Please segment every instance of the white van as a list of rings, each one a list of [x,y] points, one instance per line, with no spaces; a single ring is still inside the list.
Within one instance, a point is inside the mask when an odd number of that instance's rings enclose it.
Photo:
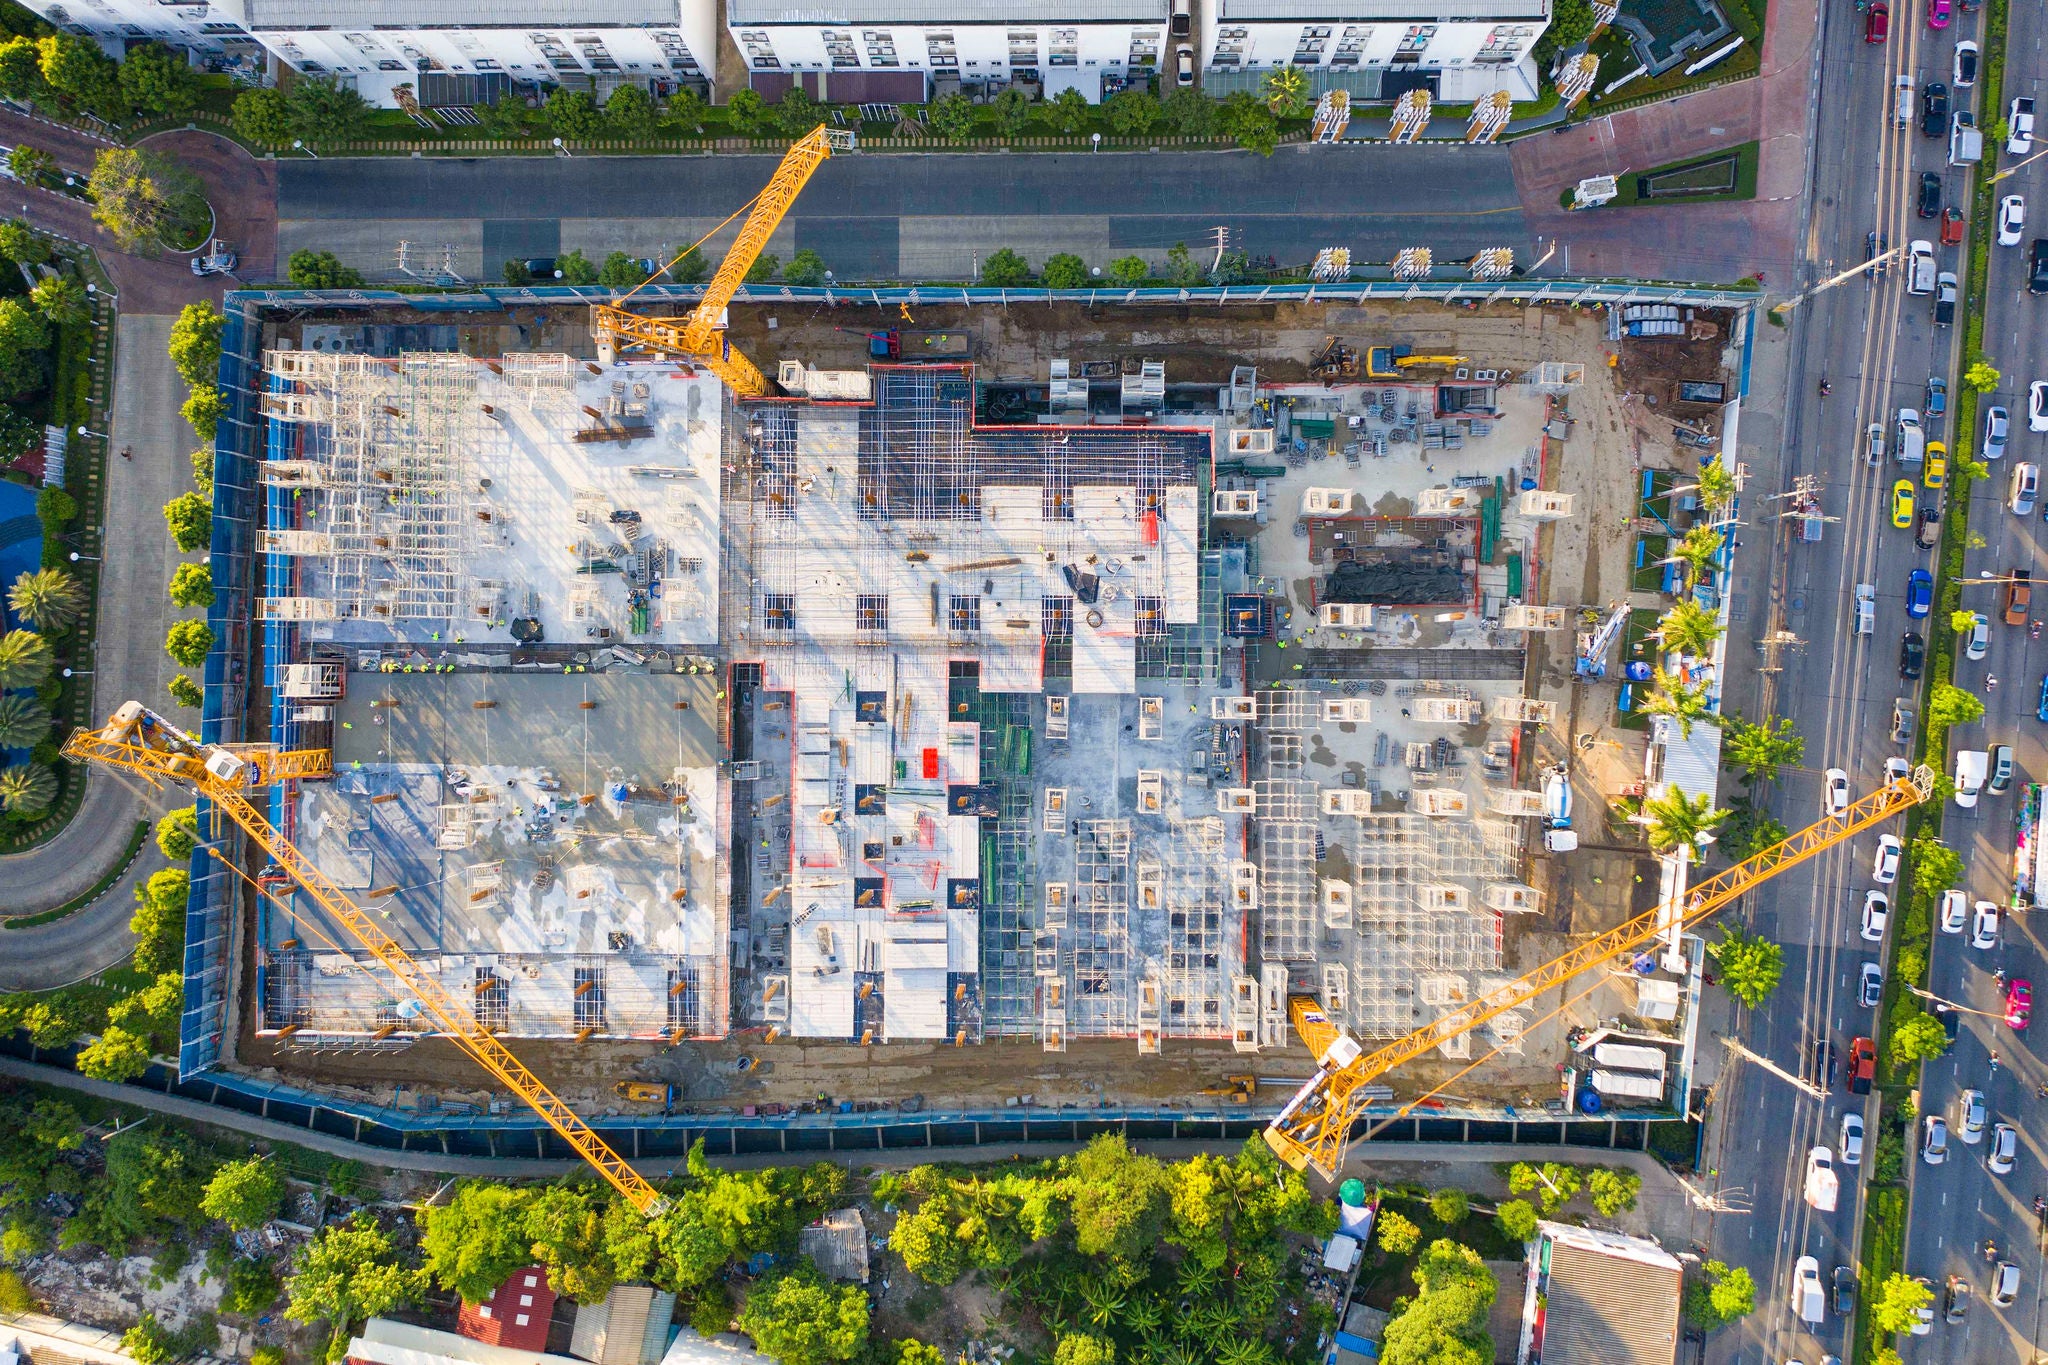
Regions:
[[[1970,809],[1976,806],[1987,777],[1989,756],[1985,750],[1962,750],[1957,753],[1954,777],[1955,788],[1954,801],[1959,808]]]
[[[1910,126],[1914,119],[1915,107],[1914,80],[1912,74],[1900,74],[1895,80],[1894,122],[1896,127],[1904,128]]]
[[[1925,436],[1918,411],[1910,408],[1900,408],[1897,415],[1897,438],[1894,455],[1901,466],[1919,466],[1923,461],[1924,442]]]
[[[1822,1286],[1817,1258],[1809,1255],[1800,1257],[1795,1263],[1792,1285],[1791,1304],[1799,1318],[1810,1325],[1819,1325],[1825,1319],[1825,1296]]]
[[[1874,633],[1874,623],[1876,594],[1874,584],[1858,583],[1854,590],[1854,634],[1859,635],[1870,635]]]
[[[1914,239],[1908,244],[1909,255],[1906,286],[1908,294],[1919,296],[1931,295],[1934,291],[1936,280],[1936,260],[1933,244],[1925,239]]]

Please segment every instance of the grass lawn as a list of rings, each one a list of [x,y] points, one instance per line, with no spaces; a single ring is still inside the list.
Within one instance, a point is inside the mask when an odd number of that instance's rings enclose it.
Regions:
[[[1621,176],[1617,182],[1617,197],[1604,207],[1651,206],[1665,207],[1682,204],[1747,201],[1755,198],[1759,143],[1751,141],[1727,149]],[[1569,187],[1560,192],[1560,206],[1569,206],[1574,189]]]
[[[1670,538],[1661,534],[1647,534],[1637,537],[1638,548],[1642,565],[1631,569],[1631,588],[1637,591],[1661,591],[1666,567],[1663,561],[1670,555]]]

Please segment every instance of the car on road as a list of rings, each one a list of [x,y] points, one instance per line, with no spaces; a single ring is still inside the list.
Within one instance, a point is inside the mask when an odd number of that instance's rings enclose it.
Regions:
[[[1906,611],[1909,618],[1918,619],[1927,617],[1931,609],[1933,583],[1932,576],[1925,569],[1915,568],[1909,572],[1906,590]]]
[[[2009,506],[2015,515],[2028,516],[2032,514],[2037,500],[2039,480],[2039,466],[2031,462],[2020,462],[2015,465],[2009,478]]]
[[[1965,1320],[1970,1303],[1971,1293],[1970,1285],[1958,1273],[1947,1276],[1943,1313],[1943,1319],[1946,1324],[1953,1325],[1961,1323]]]
[[[1938,30],[1947,28],[1951,22],[1952,12],[1951,0],[1932,0],[1929,6],[1927,20],[1929,28]]]
[[[1951,888],[1943,892],[1940,907],[1939,922],[1942,933],[1959,934],[1963,932],[1969,915],[1969,899],[1966,892],[1960,889]]]
[[[1921,128],[1924,136],[1932,138],[1941,137],[1946,133],[1949,113],[1949,100],[1947,86],[1940,82],[1930,82],[1924,89],[1921,102],[1922,114]],[[1939,187],[1939,176],[1927,172],[1922,178],[1922,184],[1931,175]]]
[[[1981,1142],[1988,1120],[1988,1108],[1983,1091],[1975,1088],[1966,1088],[1960,1093],[1957,1104],[1957,1119],[1955,1134],[1964,1144],[1975,1145]]]
[[[1954,788],[1953,799],[1959,808],[1972,809],[1978,804],[1988,767],[1988,753],[1982,750],[1962,749],[1955,754],[1953,777]]]
[[[1909,777],[1912,768],[1905,758],[1895,755],[1886,758],[1883,768],[1883,779],[1886,785],[1905,780]]]
[[[2004,455],[2010,428],[2010,417],[2006,407],[1993,405],[1986,409],[1985,433],[1981,453],[1987,461],[2000,459]]]
[[[1987,656],[1990,635],[1988,618],[1981,613],[1972,613],[1972,624],[1965,637],[1965,654],[1967,659],[1973,661],[1982,660]]]
[[[2008,626],[2026,625],[2031,601],[2031,572],[2028,568],[2014,567],[2007,577],[2003,618]]]
[[[2031,984],[2027,979],[2017,978],[2010,981],[2006,988],[2004,1002],[2005,1022],[2015,1031],[2024,1031],[2030,1018],[2031,1008]]]
[[[1854,587],[1853,631],[1857,636],[1874,634],[1876,602],[1874,584],[1860,583]]]
[[[1902,843],[1898,837],[1889,833],[1879,835],[1873,861],[1873,880],[1880,885],[1889,885],[1896,881],[1902,857]]]
[[[2029,431],[2040,432],[2048,431],[2048,381],[2035,380],[2029,386]]]
[[[1846,1072],[1846,1090],[1853,1095],[1866,1095],[1870,1093],[1874,1079],[1876,1052],[1874,1039],[1867,1037],[1857,1037],[1851,1041]]]
[[[1916,1310],[1914,1323],[1910,1330],[1913,1336],[1924,1336],[1930,1334],[1935,1315],[1932,1305],[1935,1292],[1925,1276],[1914,1276],[1913,1281],[1927,1291],[1925,1301]]]
[[[1944,208],[1941,215],[1940,241],[1943,246],[1958,246],[1964,241],[1966,233],[1966,221],[1961,209],[1952,204]]]
[[[1873,229],[1866,236],[1866,264],[1875,262],[1869,272],[1870,279],[1874,280],[1885,276],[1889,264],[1881,258],[1887,254],[1888,248],[1887,239]],[[1905,96],[1907,107],[1902,124],[1910,121],[1910,88]]]
[[[1942,1025],[1948,1045],[1953,1046],[1959,1035],[1959,1015],[1956,1010],[1942,1002],[1933,1002],[1930,1012]]]
[[[1931,491],[1939,491],[1945,486],[1947,469],[1946,444],[1940,441],[1931,441],[1927,443],[1925,463],[1923,467],[1922,480],[1924,487]]]
[[[1945,327],[1952,325],[1959,286],[1958,278],[1953,272],[1943,271],[1937,276],[1933,320],[1935,327]]]
[[[1893,526],[1900,529],[1909,529],[1913,526],[1914,514],[1915,487],[1910,480],[1900,479],[1893,484],[1891,518]]]
[[[1975,41],[1964,40],[1957,43],[1952,60],[1952,84],[1958,89],[1973,87],[1977,77],[1981,47]]]
[[[1946,411],[1948,391],[1948,386],[1945,378],[1940,376],[1930,376],[1926,387],[1925,416],[1931,418],[1944,415]]]
[[[1931,171],[1921,173],[1915,210],[1920,218],[1931,219],[1939,214],[1941,207],[1942,182],[1939,174]]]
[[[1932,503],[1920,506],[1915,532],[1915,541],[1919,548],[1931,549],[1938,543],[1940,536],[1940,513]]]
[[[1815,1042],[1811,1064],[1810,1082],[1818,1087],[1831,1087],[1837,1076],[1838,1060],[1831,1040],[1824,1036]],[[1826,1149],[1814,1149],[1821,1152]]]
[[[2010,787],[2014,770],[2014,766],[2011,745],[1997,744],[1990,749],[1989,766],[1990,774],[1986,789],[1991,795],[2002,795]]]
[[[1854,1267],[1844,1265],[1835,1267],[1832,1273],[1833,1306],[1837,1315],[1847,1317],[1854,1309],[1857,1278]]]
[[[1864,41],[1871,44],[1882,44],[1887,40],[1889,8],[1884,0],[1872,0],[1866,15]]]
[[[2009,1306],[2016,1300],[2021,1278],[2020,1268],[2013,1262],[2001,1261],[1996,1264],[1991,1279],[1990,1298],[1992,1303],[2000,1307]]]
[[[1935,289],[1936,264],[1933,242],[1916,238],[1908,243],[1908,272],[1906,286],[1907,293],[1917,296],[1930,295]]]
[[[2032,242],[2028,284],[2029,292],[2038,294],[2048,292],[2048,239],[2036,239]]]
[[[1980,950],[1987,950],[1996,946],[1999,927],[1999,906],[1990,900],[1980,900],[1975,903],[1971,931],[1971,946]]]
[[[1817,1258],[1810,1255],[1799,1257],[1795,1263],[1792,1286],[1791,1303],[1797,1315],[1809,1325],[1818,1325],[1825,1320],[1825,1297],[1822,1289]]]
[[[1882,891],[1871,889],[1866,892],[1861,912],[1860,936],[1866,942],[1882,942],[1888,922],[1889,897]]]
[[[1986,1167],[1995,1175],[2009,1175],[2015,1166],[2017,1146],[2017,1130],[2011,1125],[2001,1122],[1994,1125],[1986,1156]]]
[[[1838,1204],[1840,1181],[1833,1167],[1833,1155],[1829,1148],[1815,1145],[1808,1153],[1804,1191],[1804,1199],[1811,1207],[1824,1212],[1834,1212]]]
[[[1846,771],[1840,768],[1829,768],[1824,771],[1822,801],[1822,815],[1830,817],[1839,816],[1845,812],[1850,802],[1848,777]]]
[[[1882,463],[1885,451],[1884,429],[1882,423],[1873,422],[1866,429],[1865,457],[1868,465],[1875,468]]]
[[[1946,1122],[1940,1115],[1926,1115],[1923,1120],[1922,1159],[1928,1165],[1940,1165],[1945,1162],[1948,1152],[1948,1131]]]
[[[1844,1113],[1841,1123],[1838,1144],[1841,1165],[1856,1166],[1860,1165],[1864,1142],[1864,1123],[1861,1115],[1853,1111]]]
[[[2021,96],[2013,99],[2009,105],[2007,151],[2010,156],[2022,157],[2030,153],[2034,123],[2034,100],[2030,97]]]
[[[2003,197],[1999,203],[1997,223],[1997,241],[1999,246],[2016,246],[2020,242],[2025,220],[2025,202],[2023,196],[2015,194]]]
[[[1915,712],[1906,698],[1895,698],[1893,703],[1891,727],[1889,734],[1892,742],[1903,745],[1909,743],[1914,732]],[[1886,769],[1889,771],[1889,760]]]
[[[1883,990],[1883,974],[1877,964],[1872,962],[1864,962],[1859,982],[1859,1004],[1865,1008],[1873,1008],[1881,1001]]]
[[[1922,675],[1925,651],[1924,640],[1917,632],[1907,631],[1902,635],[1899,668],[1902,678],[1909,680],[1919,680]]]

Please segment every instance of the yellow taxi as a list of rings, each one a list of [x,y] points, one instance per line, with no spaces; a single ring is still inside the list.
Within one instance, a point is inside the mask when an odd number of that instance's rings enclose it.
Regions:
[[[1899,529],[1910,529],[1913,524],[1915,505],[1915,489],[1911,480],[1901,479],[1894,484],[1892,491],[1892,524]]]
[[[1940,490],[1945,486],[1947,467],[1945,442],[1931,441],[1926,445],[1923,484],[1928,490]]]

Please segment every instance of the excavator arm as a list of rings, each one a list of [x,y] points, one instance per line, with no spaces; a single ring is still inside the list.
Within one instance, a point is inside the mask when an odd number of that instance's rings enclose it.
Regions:
[[[1327,1179],[1335,1179],[1353,1126],[1365,1107],[1365,1087],[1387,1072],[1620,954],[1639,948],[1671,927],[1661,906],[1594,938],[1503,987],[1369,1053],[1325,1015],[1313,996],[1290,997],[1290,1014],[1298,1034],[1317,1059],[1317,1071],[1290,1100],[1264,1133],[1267,1144],[1295,1171],[1312,1168]],[[1689,929],[1768,879],[1929,798],[1936,773],[1924,766],[1851,804],[1841,815],[1821,820],[1689,890],[1679,919]]]
[[[614,305],[596,305],[592,311],[592,333],[616,349],[639,349],[657,354],[686,356],[714,371],[740,397],[757,397],[769,392],[769,381],[746,356],[725,342],[722,331],[725,310],[813,173],[835,152],[850,152],[856,143],[853,132],[819,126],[793,144],[761,193],[697,306],[686,318],[648,318]]]
[[[534,1110],[640,1212],[652,1216],[663,1206],[662,1196],[481,1024],[467,1003],[456,998],[271,824],[244,793],[264,780],[264,770],[234,748],[203,743],[135,702],[128,702],[98,731],[76,731],[63,748],[67,757],[123,769],[158,787],[168,781],[194,790],[232,820],[327,913],[380,961],[420,1004],[440,1030]]]

